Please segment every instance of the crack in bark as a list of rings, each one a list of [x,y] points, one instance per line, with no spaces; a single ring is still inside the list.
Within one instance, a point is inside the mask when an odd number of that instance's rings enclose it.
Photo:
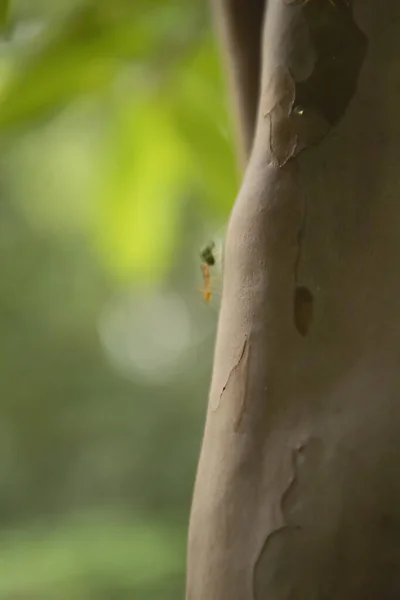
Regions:
[[[248,348],[246,340],[240,361],[245,360],[245,364],[244,365],[245,371],[240,379],[243,384],[243,388],[241,391],[241,403],[239,407],[239,413],[235,422],[234,427],[235,433],[240,432],[242,422],[247,410],[248,406],[248,395],[247,391],[248,379],[248,373],[247,364],[248,354],[247,350]],[[239,364],[236,366],[239,367]]]
[[[246,335],[241,352],[238,359],[235,364],[231,369],[225,384],[223,386],[218,398],[216,405],[211,405],[211,411],[216,412],[220,406],[220,402],[225,391],[226,390],[231,379],[236,372],[242,361],[245,355],[248,342],[248,338]]]

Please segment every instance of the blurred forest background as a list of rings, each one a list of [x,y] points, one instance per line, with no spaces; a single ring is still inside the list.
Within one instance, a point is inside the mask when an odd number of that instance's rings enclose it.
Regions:
[[[206,1],[197,0],[0,0],[0,256],[1,268],[0,291],[0,600],[175,600],[184,596],[186,530],[196,465],[204,422],[217,312],[202,299],[199,249],[224,226],[238,184],[224,83]]]

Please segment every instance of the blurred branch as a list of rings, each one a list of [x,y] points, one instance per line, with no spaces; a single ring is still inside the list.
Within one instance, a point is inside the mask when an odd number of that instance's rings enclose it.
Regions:
[[[254,134],[258,103],[260,80],[261,36],[264,9],[266,0],[249,0],[245,2],[241,0],[211,0],[216,25],[226,62],[231,88],[232,99],[236,113],[238,140],[238,154],[243,167],[246,163],[250,153]]]

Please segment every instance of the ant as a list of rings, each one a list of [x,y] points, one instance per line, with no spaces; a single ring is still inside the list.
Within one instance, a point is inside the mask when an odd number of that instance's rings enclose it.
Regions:
[[[210,301],[212,296],[211,287],[211,281],[210,268],[214,266],[216,261],[215,259],[214,252],[215,246],[214,242],[211,242],[201,251],[200,256],[202,260],[201,269],[203,277],[204,283],[203,296],[204,294],[204,299],[208,304]]]

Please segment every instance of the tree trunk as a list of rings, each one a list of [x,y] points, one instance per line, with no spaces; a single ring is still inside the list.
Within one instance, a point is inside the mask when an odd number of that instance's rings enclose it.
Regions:
[[[268,0],[264,13],[262,43],[257,32],[253,37],[262,50],[259,103],[254,140],[242,134],[244,156],[252,148],[241,189],[230,217],[225,249],[223,292],[207,418],[192,507],[188,549],[187,600],[399,600],[400,591],[400,141],[400,0]],[[247,37],[230,26],[239,0],[215,0],[229,45],[229,59],[232,66],[247,53],[241,46]],[[250,131],[255,102],[243,110],[246,80],[234,69],[242,133]],[[260,2],[241,0],[251,12]],[[250,17],[240,23],[254,23]]]

